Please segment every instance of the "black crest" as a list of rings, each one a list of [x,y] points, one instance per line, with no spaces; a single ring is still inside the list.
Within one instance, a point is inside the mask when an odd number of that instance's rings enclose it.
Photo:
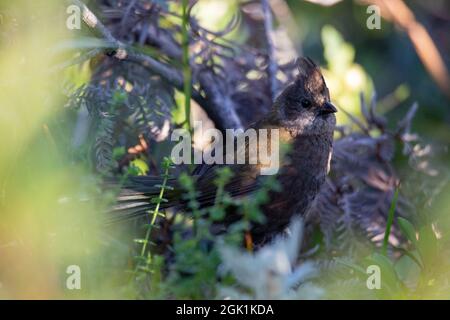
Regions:
[[[325,81],[321,73],[320,69],[310,58],[306,57],[302,57],[297,59],[296,63],[299,73],[297,77],[296,82],[304,86],[305,89],[312,91],[316,91],[321,92],[325,85]]]

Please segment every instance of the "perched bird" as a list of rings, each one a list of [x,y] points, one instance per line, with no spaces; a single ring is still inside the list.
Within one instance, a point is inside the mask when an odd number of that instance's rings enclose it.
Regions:
[[[261,207],[265,217],[265,222],[260,224],[256,223],[250,228],[254,243],[263,243],[285,228],[294,215],[304,215],[319,191],[329,170],[333,140],[333,134],[336,121],[334,114],[337,110],[330,101],[329,91],[318,66],[309,58],[300,58],[297,63],[299,72],[293,83],[289,84],[276,99],[270,112],[260,120],[249,127],[256,129],[278,129],[280,142],[290,145],[289,151],[281,160],[276,178],[281,187],[281,191],[271,191],[269,195],[270,201]],[[217,174],[217,169],[227,165],[234,174],[224,189],[233,197],[244,197],[250,195],[260,187],[265,176],[261,175],[261,163],[251,164],[203,164],[196,167],[192,174],[199,194],[197,199],[201,207],[207,207],[213,205],[216,193],[216,188],[213,182]],[[161,177],[137,176],[129,179],[123,186],[113,216],[122,219],[143,216],[153,206],[149,200],[159,192],[159,188],[154,186],[161,183]],[[183,191],[177,187],[177,179],[168,182],[175,188],[164,195],[169,201],[164,205],[182,209],[187,205],[181,196]],[[225,227],[240,217],[230,210],[223,221]],[[234,152],[249,152],[238,149]]]

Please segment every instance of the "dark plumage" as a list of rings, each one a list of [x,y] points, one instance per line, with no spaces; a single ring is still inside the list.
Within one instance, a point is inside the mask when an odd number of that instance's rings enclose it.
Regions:
[[[271,191],[270,200],[263,208],[267,223],[253,226],[251,231],[255,242],[261,242],[284,229],[294,215],[304,215],[324,182],[328,171],[331,157],[336,108],[330,103],[329,91],[318,67],[309,58],[301,58],[298,62],[299,73],[294,82],[287,86],[277,98],[271,110],[264,118],[249,127],[256,129],[279,129],[280,142],[290,144],[290,151],[281,161],[279,170],[276,177],[282,188],[281,192]],[[198,200],[203,207],[213,205],[216,189],[213,183],[217,169],[223,166],[229,166],[234,174],[225,188],[233,198],[249,195],[258,188],[265,177],[260,175],[260,163],[240,165],[200,165],[193,172],[197,189],[200,193]],[[152,207],[148,200],[160,190],[153,186],[161,181],[158,177],[133,177],[125,185],[118,199],[118,204],[115,211],[120,219],[145,215],[147,210]],[[168,206],[183,207],[184,203],[180,200],[181,190],[176,188],[165,195],[169,199]],[[225,226],[239,217],[231,211],[224,220]],[[169,184],[177,185],[175,178]]]

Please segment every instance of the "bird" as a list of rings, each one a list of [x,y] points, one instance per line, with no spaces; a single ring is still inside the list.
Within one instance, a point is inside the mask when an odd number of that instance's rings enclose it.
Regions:
[[[324,182],[329,171],[333,145],[333,135],[336,122],[335,114],[337,110],[330,100],[330,94],[320,69],[310,58],[302,57],[296,60],[298,72],[295,78],[276,98],[269,112],[247,128],[257,129],[278,129],[280,143],[290,145],[287,153],[281,160],[279,169],[275,176],[280,188],[269,192],[269,200],[261,207],[264,217],[264,222],[251,224],[250,233],[255,244],[265,243],[284,230],[294,216],[305,216]],[[233,175],[225,186],[225,191],[233,198],[249,197],[260,188],[266,176],[261,175],[261,162],[252,164],[247,162],[243,164],[199,164],[191,173],[198,194],[197,200],[201,208],[213,206],[217,188],[213,182],[217,176],[218,168],[229,167]],[[114,220],[120,220],[145,216],[154,205],[149,200],[160,192],[161,177],[147,176],[132,176],[124,183],[118,196],[116,205],[112,211]],[[182,197],[183,193],[175,177],[167,182],[175,188],[167,192],[164,196],[168,201],[163,204],[163,208],[174,207],[178,210],[189,211],[186,201]],[[228,210],[220,227],[225,228],[240,217],[232,210]],[[243,151],[248,159],[248,149]],[[243,152],[237,149],[232,152]]]

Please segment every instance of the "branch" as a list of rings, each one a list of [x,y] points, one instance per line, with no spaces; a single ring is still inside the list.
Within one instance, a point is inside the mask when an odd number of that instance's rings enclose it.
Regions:
[[[209,117],[215,124],[218,129],[222,131],[225,129],[240,129],[243,127],[240,119],[236,112],[237,108],[234,101],[230,98],[228,94],[221,89],[220,82],[208,72],[202,70],[198,72],[193,72],[193,75],[198,82],[205,93],[205,97],[199,95],[198,92],[193,92],[193,97],[195,101],[201,105]],[[182,50],[171,36],[169,35],[150,28],[150,31],[147,35],[150,40],[166,54],[171,58],[175,60],[182,60]]]
[[[170,66],[144,54],[135,52],[127,49],[125,44],[115,38],[90,9],[81,0],[67,0],[78,6],[82,9],[82,18],[86,25],[111,44],[111,46],[117,48],[113,53],[113,57],[119,60],[124,60],[136,63],[147,68],[160,76],[179,90],[183,91],[184,82],[183,75],[175,69]],[[200,104],[219,130],[242,128],[242,124],[236,112],[235,106],[229,97],[223,94],[219,89],[216,79],[211,79],[211,77],[199,76],[199,83],[206,94],[205,98],[198,90],[192,89],[192,97],[196,102]]]
[[[277,76],[278,67],[275,55],[275,50],[274,43],[272,38],[274,33],[273,28],[273,19],[271,9],[269,4],[269,0],[262,0],[262,7],[264,15],[264,23],[267,43],[268,45],[268,55],[269,59],[268,72],[271,88],[271,97],[273,101],[278,91],[278,84],[276,76]]]
[[[83,20],[87,25],[90,28],[95,30],[101,34],[106,40],[112,43],[118,43],[118,42],[113,36],[110,32],[100,21],[96,16],[82,1],[78,0],[70,0],[68,1],[76,5],[82,9],[82,16]]]
[[[282,27],[285,39],[280,39],[279,35],[277,35],[276,42],[277,50],[282,52],[283,56],[287,56],[287,60],[289,61],[293,60],[297,57],[303,55],[302,44],[300,38],[297,33],[298,27],[294,17],[288,5],[285,0],[269,0],[270,6],[274,14],[275,19]],[[284,44],[282,48],[279,47],[280,40]]]

